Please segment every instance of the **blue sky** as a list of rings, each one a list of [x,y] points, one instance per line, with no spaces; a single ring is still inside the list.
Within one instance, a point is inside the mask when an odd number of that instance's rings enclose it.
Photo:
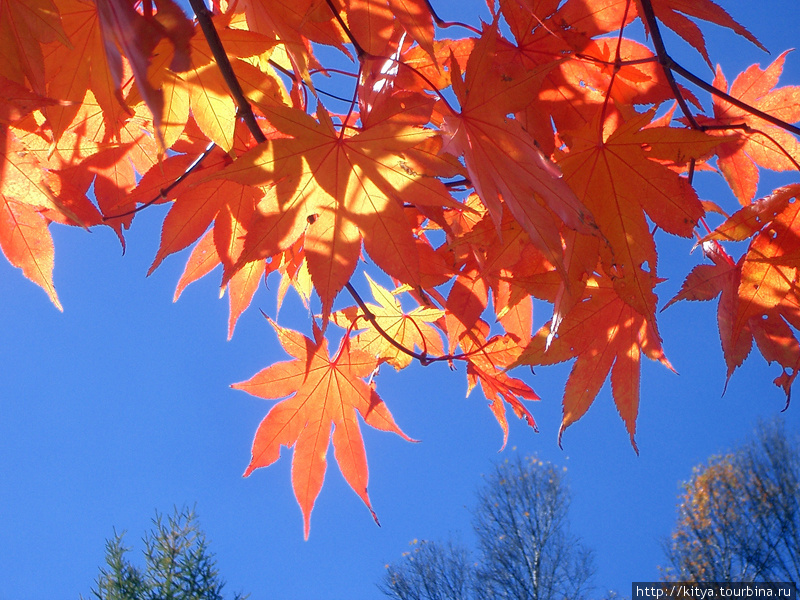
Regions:
[[[272,403],[228,388],[285,356],[257,308],[274,315],[276,283],[258,292],[252,309],[243,316],[231,341],[226,342],[227,300],[220,300],[213,277],[189,287],[177,304],[170,302],[186,256],[169,258],[149,279],[144,277],[157,249],[163,206],[137,215],[124,257],[112,232],[52,227],[56,248],[55,282],[66,312],[58,313],[43,292],[0,259],[0,473],[0,600],[71,598],[88,595],[113,528],[126,531],[137,552],[154,511],[195,503],[230,590],[250,591],[252,600],[379,598],[375,585],[388,562],[398,559],[413,538],[440,539],[452,534],[470,542],[470,508],[482,474],[497,459],[503,436],[479,391],[467,398],[463,368],[451,373],[445,365],[414,367],[399,374],[384,366],[377,387],[399,424],[419,445],[363,427],[370,467],[370,495],[383,527],[378,528],[332,464],[313,515],[310,540],[303,541],[301,515],[291,491],[289,452],[277,464],[243,479],[253,433]],[[537,436],[519,422],[512,422],[508,450],[534,454],[566,467],[573,494],[571,517],[574,531],[596,552],[598,588],[630,593],[630,582],[654,579],[663,560],[660,543],[671,531],[680,480],[690,477],[692,467],[749,435],[758,419],[777,416],[785,401],[770,381],[780,373],[754,354],[734,376],[722,398],[725,370],[716,329],[714,303],[680,303],[660,315],[665,350],[680,376],[646,361],[635,456],[606,386],[586,416],[565,433],[563,451],[556,445],[562,391],[569,365],[519,373],[544,400],[531,406],[541,432]],[[717,27],[706,27],[712,61],[721,62],[728,79],[755,61],[765,65],[795,42],[800,9],[790,0],[748,3],[738,0],[722,4],[772,51],[772,57]],[[677,290],[684,275],[700,258],[685,240],[664,239],[660,248],[661,304]],[[291,296],[280,313],[281,324],[310,332],[308,313]],[[700,195],[732,209],[732,197],[716,175],[703,175]],[[445,17],[477,23],[487,9],[478,1],[472,13],[463,2],[437,5]],[[668,46],[699,74],[710,80],[712,74],[684,45],[668,35]],[[800,59],[790,54],[782,84],[800,83]],[[800,421],[797,405],[779,416],[795,431]],[[548,319],[547,307],[537,305],[536,324]],[[793,180],[788,176],[765,178],[765,186]],[[357,275],[355,285],[366,291],[366,282]]]

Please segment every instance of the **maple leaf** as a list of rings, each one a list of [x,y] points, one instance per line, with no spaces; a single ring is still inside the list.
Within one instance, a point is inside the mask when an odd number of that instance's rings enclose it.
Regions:
[[[309,68],[316,65],[309,42],[313,41],[337,47],[343,50],[344,33],[334,20],[334,16],[327,4],[322,0],[243,0],[230,5],[232,9],[245,14],[249,30],[276,37],[284,47],[299,80],[311,83]]]
[[[541,328],[511,367],[523,364],[548,365],[576,358],[566,384],[563,400],[563,416],[559,434],[559,444],[565,429],[583,416],[593,402],[610,372],[613,398],[619,413],[625,424],[633,447],[638,452],[634,437],[639,404],[640,380],[640,358],[642,353],[673,370],[663,351],[659,335],[651,323],[616,294],[614,287],[607,277],[591,279],[587,284],[584,301],[576,303],[561,323],[558,333],[548,347],[550,324]]]
[[[535,92],[541,78],[556,62],[536,69],[509,74],[501,73],[492,62],[497,35],[496,26],[486,28],[470,55],[464,81],[457,61],[451,61],[453,89],[461,105],[461,112],[445,115],[444,128],[450,138],[446,149],[456,155],[463,155],[471,182],[498,227],[502,220],[502,205],[507,207],[551,263],[557,266],[562,264],[559,231],[553,214],[557,215],[568,227],[592,234],[594,225],[590,212],[578,199],[562,177],[558,168],[545,157],[529,133],[507,115],[520,109]],[[552,213],[538,202],[534,194],[539,196]]]
[[[429,5],[423,0],[346,0],[343,16],[347,20],[349,30],[363,51],[374,57],[383,56],[390,52],[395,42],[394,37],[399,23],[402,32],[418,43],[420,48],[430,57],[434,58],[434,27]]]
[[[704,254],[712,260],[713,265],[703,264],[697,265],[686,277],[679,292],[663,307],[665,309],[679,300],[697,301],[706,301],[720,296],[717,313],[718,327],[724,357],[727,367],[727,379],[741,365],[750,352],[752,345],[752,333],[748,323],[734,335],[734,323],[739,303],[738,294],[741,278],[741,264],[736,264],[716,242],[705,242],[703,246]]]
[[[253,470],[273,464],[280,457],[280,447],[293,448],[292,471],[293,490],[304,515],[304,533],[308,539],[311,512],[322,485],[327,465],[326,456],[329,443],[333,442],[335,459],[347,482],[363,501],[378,522],[367,493],[368,471],[365,451],[356,414],[360,414],[365,423],[379,430],[394,432],[408,441],[414,441],[401,431],[383,402],[371,386],[362,380],[378,366],[375,357],[351,347],[347,336],[333,358],[328,356],[327,341],[316,328],[314,341],[299,333],[281,327],[270,320],[284,349],[294,360],[278,363],[266,368],[247,381],[231,386],[256,396],[269,399],[289,397],[275,405],[258,427],[253,444],[252,459],[243,475],[248,476]]]
[[[70,42],[62,26],[59,10],[52,0],[10,0],[0,5],[0,47],[2,51],[3,59],[0,63],[0,75],[18,84],[24,84],[26,79],[36,94],[45,95],[46,73],[41,43],[58,42],[62,47],[69,46]]]
[[[226,204],[230,202],[248,202],[253,206],[258,198],[258,190],[227,180],[209,180],[198,185],[178,197],[165,218],[162,229],[161,244],[157,254],[148,272],[148,276],[154,271],[166,256],[187,247],[201,236],[211,224]]]
[[[800,158],[800,143],[791,133],[715,96],[714,101],[714,119],[698,117],[698,124],[712,129],[708,133],[734,135],[736,139],[720,144],[716,150],[718,167],[741,204],[749,203],[756,195],[759,178],[758,166],[777,171],[797,169]],[[754,64],[736,78],[730,89],[730,95],[765,113],[789,123],[800,121],[800,86],[790,86],[775,89],[788,52],[784,52],[764,71]],[[717,68],[714,86],[727,92],[727,82],[720,67]]]
[[[501,450],[507,445],[509,431],[505,405],[510,405],[518,418],[525,420],[534,431],[539,432],[536,423],[531,413],[523,404],[521,400],[536,401],[540,400],[539,396],[525,383],[508,375],[505,370],[519,358],[523,350],[518,340],[508,335],[495,336],[486,341],[484,331],[470,337],[462,342],[467,357],[467,377],[468,385],[467,396],[479,383],[485,396],[490,402],[490,407],[503,432],[503,442]]]
[[[760,226],[750,243],[741,266],[738,294],[739,304],[733,320],[732,333],[735,338],[752,318],[766,314],[781,303],[786,296],[795,290],[798,266],[800,266],[800,244],[797,233],[800,228],[797,197],[800,192],[800,185],[794,184],[780,189],[756,205],[742,208],[723,223],[718,231],[712,232],[703,241],[718,239],[735,239],[748,231],[755,224]]]
[[[304,233],[306,257],[314,286],[323,303],[323,315],[328,315],[334,298],[351,276],[359,257],[362,238],[367,252],[379,267],[402,282],[414,286],[421,284],[416,242],[402,209],[402,202],[431,206],[459,206],[441,182],[407,168],[404,159],[405,154],[414,154],[414,147],[435,135],[435,131],[389,119],[349,136],[336,130],[326,110],[318,105],[318,122],[300,110],[274,108],[271,116],[272,122],[286,137],[266,141],[249,151],[220,173],[220,177],[248,184],[265,186],[265,200],[259,207],[260,217],[249,232],[239,262],[272,256],[292,246]]]
[[[681,165],[691,157],[703,156],[722,141],[698,131],[668,127],[645,127],[653,117],[654,109],[614,125],[611,118],[600,128],[599,118],[570,135],[569,152],[558,159],[565,179],[593,214],[599,230],[609,243],[601,246],[601,255],[606,272],[615,274],[614,285],[621,297],[654,324],[657,297],[652,290],[657,282],[657,257],[655,244],[645,213],[662,229],[672,234],[689,237],[704,211],[695,191],[685,178],[680,176],[659,160]]]
[[[13,124],[32,112],[32,111],[59,103],[58,101],[42,96],[33,92],[26,87],[0,75],[0,122],[7,124]]]
[[[710,257],[714,265],[697,265],[687,277],[680,291],[666,306],[680,300],[708,300],[720,295],[718,310],[719,333],[728,370],[728,380],[748,355],[755,340],[765,360],[778,362],[785,371],[774,383],[784,389],[788,403],[792,384],[800,364],[800,347],[788,323],[795,327],[800,324],[800,306],[797,295],[797,280],[800,263],[800,243],[796,232],[800,229],[800,211],[796,200],[800,187],[795,184],[781,189],[755,204],[742,208],[702,241],[705,254]],[[717,239],[743,239],[755,233],[744,256],[736,263],[719,247]]]
[[[127,58],[139,91],[153,116],[156,135],[160,137],[164,110],[164,97],[162,91],[154,86],[148,77],[148,67],[154,49],[160,39],[167,38],[175,49],[170,68],[175,72],[187,70],[189,61],[189,38],[193,35],[194,29],[191,23],[173,0],[153,0],[157,9],[156,13],[143,15],[137,12],[131,0],[109,0],[96,5],[104,52],[107,57],[111,87],[117,94],[121,91],[122,83],[121,54]]]
[[[0,194],[0,249],[11,264],[21,269],[26,277],[44,289],[53,303],[59,310],[63,310],[56,294],[52,278],[54,262],[54,247],[45,219],[35,208],[25,203],[15,202]]]
[[[220,264],[220,260],[216,250],[213,233],[211,230],[206,232],[192,250],[186,265],[177,285],[173,298],[173,302],[176,302],[188,285],[200,279],[209,273]]]
[[[768,52],[766,48],[744,27],[737,22],[722,8],[710,0],[650,0],[654,12],[657,18],[668,27],[674,31],[700,52],[707,63],[711,68],[712,64],[709,58],[702,33],[695,23],[688,19],[685,15],[701,19],[729,29],[744,37],[764,51]],[[641,6],[642,0],[636,0],[637,5],[640,15],[644,14]],[[643,18],[646,28],[648,22]]]
[[[372,293],[380,305],[366,304],[372,318],[367,317],[362,309],[354,306],[335,312],[331,319],[338,325],[347,328],[353,325],[358,328],[357,320],[366,321],[367,331],[361,333],[351,340],[352,346],[390,364],[397,370],[407,367],[411,361],[411,356],[398,348],[396,344],[413,351],[416,347],[425,355],[435,356],[443,354],[443,350],[440,333],[429,324],[443,317],[444,311],[434,308],[419,306],[408,313],[404,312],[400,304],[394,295],[367,276]],[[375,324],[383,331],[376,329]]]
[[[502,322],[507,332],[516,334],[519,340],[527,340],[531,334],[530,312],[519,305],[530,307],[530,293],[536,295],[532,285],[536,276],[555,269],[531,242],[528,236],[509,212],[505,214],[500,228],[494,227],[488,214],[472,228],[470,232],[462,236],[461,243],[469,244],[478,265],[481,278],[481,285],[488,285],[491,290],[494,309],[498,319]],[[469,263],[465,263],[462,273],[467,275]],[[477,304],[484,309],[487,301],[482,300]],[[479,292],[476,299],[484,295]],[[457,290],[455,285],[451,293]]]
[[[0,124],[0,192],[19,202],[23,202],[33,207],[43,209],[52,205],[50,199],[52,194],[47,184],[47,179],[44,166],[37,155],[31,152],[18,138],[15,130]]]
[[[469,392],[480,386],[508,442],[507,408],[536,428],[525,401],[539,399],[531,388],[508,372],[515,366],[575,360],[564,391],[562,432],[584,414],[610,374],[612,395],[635,448],[641,353],[668,366],[657,330],[655,285],[660,282],[655,230],[689,238],[706,210],[726,215],[723,223],[699,241],[711,263],[696,265],[673,300],[718,300],[717,321],[729,380],[754,347],[783,370],[774,382],[788,397],[800,368],[800,207],[797,184],[783,187],[754,203],[760,169],[800,169],[800,148],[791,123],[800,120],[800,87],[777,87],[787,53],[763,70],[755,64],[733,80],[729,97],[713,93],[713,115],[696,117],[702,131],[680,128],[672,110],[658,111],[670,99],[702,109],[696,97],[669,78],[669,69],[708,92],[708,86],[677,64],[658,40],[654,51],[623,36],[636,17],[671,28],[709,60],[697,18],[759,42],[712,0],[500,0],[489,8],[493,21],[464,39],[437,39],[445,27],[426,0],[215,0],[191,22],[174,0],[0,0],[0,251],[61,308],[53,285],[54,253],[50,225],[111,226],[121,240],[140,208],[170,202],[151,271],[167,257],[194,244],[174,296],[221,264],[220,294],[229,294],[228,337],[270,273],[278,273],[276,313],[291,288],[311,313],[314,290],[321,301],[323,327],[331,317],[347,331],[333,357],[315,321],[313,339],[272,323],[290,358],[233,387],[277,400],[257,431],[247,474],[278,459],[283,445],[294,449],[292,477],[307,535],[331,440],[342,474],[371,511],[358,412],[368,425],[404,436],[367,378],[385,361],[400,370],[414,358],[465,362]],[[700,202],[685,172],[703,168],[711,154],[743,207],[730,216],[711,200]],[[369,280],[376,303],[334,311],[334,300],[360,264],[381,269],[392,279],[393,293]],[[533,297],[554,305],[551,323],[533,334]],[[347,114],[330,114],[318,98],[340,94]],[[736,261],[721,246],[738,241],[747,249]],[[397,299],[409,294],[419,306],[406,312]],[[334,55],[354,61],[350,69],[328,59]],[[721,67],[713,85],[728,90]],[[322,75],[335,86],[314,87]]]
[[[434,33],[433,20],[429,3],[424,0],[388,0],[391,10],[405,30],[429,56],[433,57],[435,53],[434,46]]]

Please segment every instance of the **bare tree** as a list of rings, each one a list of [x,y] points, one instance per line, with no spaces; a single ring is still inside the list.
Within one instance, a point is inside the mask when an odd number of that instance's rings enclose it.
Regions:
[[[567,598],[574,600],[584,597],[589,590],[588,584],[593,574],[593,560],[591,552],[569,532],[567,516],[571,497],[562,472],[551,464],[532,457],[517,457],[498,464],[479,493],[474,518],[474,528],[478,538],[481,559],[477,571],[478,597],[495,599],[506,598],[518,600],[553,600]]]
[[[471,600],[474,587],[474,565],[471,561],[469,551],[464,547],[451,540],[444,544],[424,540],[419,542],[415,540],[412,544],[414,549],[406,553],[399,563],[387,566],[384,582],[379,587],[385,595],[396,600]]]
[[[473,524],[477,540],[476,559],[471,561],[469,551],[449,543],[444,546],[425,541],[388,568],[380,589],[388,596],[397,600],[497,600],[506,598],[516,600],[577,600],[586,596],[593,573],[593,556],[570,531],[567,516],[570,498],[563,472],[551,464],[532,457],[517,457],[496,465],[477,495]]]
[[[788,436],[782,423],[760,424],[756,439],[723,456],[713,457],[706,465],[696,468],[692,478],[686,483],[679,503],[677,524],[666,552],[670,566],[666,575],[672,579],[699,581],[749,581],[760,582],[800,580],[800,447],[796,438]]]

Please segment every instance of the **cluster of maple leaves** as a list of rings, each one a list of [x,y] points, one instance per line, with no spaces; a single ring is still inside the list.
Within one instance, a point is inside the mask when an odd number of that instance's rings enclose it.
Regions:
[[[660,24],[675,30],[711,63],[693,17],[716,23],[761,44],[712,0],[498,0],[482,28],[442,22],[426,0],[215,0],[211,9],[191,0],[197,18],[190,20],[173,0],[3,0],[0,9],[0,249],[61,308],[52,280],[54,251],[48,225],[111,226],[122,241],[138,209],[170,202],[151,272],[169,255],[194,245],[175,294],[222,265],[221,285],[230,297],[229,334],[268,274],[280,276],[279,297],[292,287],[306,300],[316,295],[321,309],[311,338],[270,321],[291,360],[270,366],[235,388],[279,401],[258,427],[248,472],[278,460],[281,446],[293,447],[292,483],[309,531],[311,510],[322,485],[330,440],[343,476],[368,506],[366,457],[357,414],[370,426],[404,436],[371,381],[384,362],[399,370],[412,362],[465,362],[469,390],[480,385],[507,438],[506,406],[536,427],[523,401],[538,399],[531,387],[507,373],[511,367],[574,361],[564,394],[562,431],[585,413],[610,374],[613,398],[634,444],[642,354],[667,366],[657,323],[658,261],[654,229],[698,241],[711,262],[696,266],[672,301],[719,299],[719,329],[729,377],[756,344],[764,357],[783,367],[775,382],[789,394],[800,360],[795,330],[800,329],[798,183],[755,201],[759,169],[799,170],[800,87],[777,87],[785,53],[764,70],[753,65],[728,85],[720,69],[709,85],[671,60],[660,38]],[[692,185],[693,171],[717,166],[742,206],[729,217],[716,204],[700,201]],[[392,280],[393,291],[368,280],[376,304],[366,304],[350,282],[359,264],[374,264]],[[316,74],[347,76],[351,99],[330,100]],[[314,52],[322,45],[340,51],[350,73],[321,64]],[[553,303],[552,321],[533,333],[532,299]],[[675,79],[677,73],[713,95],[712,113]],[[623,36],[636,18],[644,23],[656,51]],[[325,334],[332,323],[345,331],[337,347],[329,349]],[[749,242],[738,261],[722,247],[726,241]],[[705,224],[708,211],[725,215],[716,230]],[[347,107],[338,115],[327,104]]]

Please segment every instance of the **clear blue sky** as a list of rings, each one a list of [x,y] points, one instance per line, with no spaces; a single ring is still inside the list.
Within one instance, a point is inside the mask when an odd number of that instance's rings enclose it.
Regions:
[[[66,312],[58,313],[44,293],[2,259],[0,266],[0,600],[75,598],[89,593],[113,528],[126,531],[136,550],[154,512],[195,503],[230,591],[247,591],[253,599],[378,599],[375,583],[414,538],[440,539],[452,533],[469,543],[473,494],[500,449],[502,434],[478,391],[466,400],[464,368],[451,373],[446,366],[416,367],[398,374],[384,366],[377,387],[401,427],[421,444],[408,444],[397,437],[363,428],[370,467],[370,495],[383,527],[377,527],[332,463],[313,515],[310,540],[303,542],[301,515],[291,491],[289,452],[274,466],[242,479],[255,429],[272,404],[227,387],[286,357],[257,308],[274,315],[277,283],[260,290],[231,342],[226,342],[227,300],[218,300],[214,277],[191,286],[176,305],[170,302],[186,256],[169,258],[149,279],[144,276],[158,246],[163,207],[137,215],[124,257],[112,232],[52,227],[56,248],[55,282]],[[758,419],[777,416],[785,401],[770,381],[780,373],[754,354],[734,376],[723,398],[725,371],[715,324],[715,303],[680,303],[660,315],[665,350],[680,376],[646,361],[637,439],[641,454],[635,456],[606,386],[586,416],[565,434],[563,451],[556,445],[562,390],[569,366],[538,369],[535,376],[519,372],[544,400],[530,407],[542,430],[537,436],[519,422],[512,423],[509,446],[567,467],[573,493],[572,528],[596,551],[598,591],[611,588],[629,596],[631,581],[655,579],[662,561],[661,542],[671,530],[679,481],[690,477],[692,467],[749,435]],[[766,63],[796,42],[800,11],[794,1],[735,2],[722,4],[772,51],[772,57],[717,27],[706,27],[712,60],[722,63],[729,80],[752,62]],[[701,258],[686,241],[671,239],[660,247],[661,304],[679,288],[684,274]],[[486,6],[476,1],[471,14],[462,3],[436,3],[445,17],[477,23]],[[308,314],[291,296],[280,315],[280,323],[309,332]],[[715,175],[705,175],[700,195],[733,208],[731,195]],[[703,77],[712,76],[695,55],[668,35],[670,47]],[[782,84],[800,83],[800,58],[790,54]],[[800,406],[781,414],[791,431],[800,424]],[[537,306],[537,326],[549,317],[546,307]]]

